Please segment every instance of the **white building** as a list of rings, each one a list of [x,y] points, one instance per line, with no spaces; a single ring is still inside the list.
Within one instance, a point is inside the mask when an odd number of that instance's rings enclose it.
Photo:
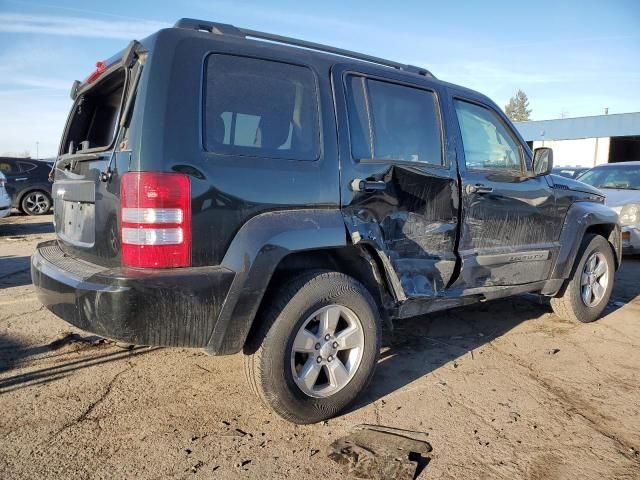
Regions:
[[[554,152],[554,166],[574,166],[591,167],[599,164],[628,161],[640,161],[640,112],[632,113],[537,121],[519,122],[514,124],[532,149],[543,146],[552,148]]]

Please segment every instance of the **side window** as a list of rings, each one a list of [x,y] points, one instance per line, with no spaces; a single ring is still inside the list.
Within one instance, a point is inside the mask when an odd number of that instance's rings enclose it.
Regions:
[[[468,169],[476,169],[507,170],[522,173],[522,167],[520,150],[517,143],[505,127],[495,112],[475,104],[455,99],[454,103],[461,133],[465,156],[465,163]]]
[[[351,141],[352,155],[355,159],[383,159],[421,162],[438,165],[442,165],[441,141],[441,129],[435,96],[432,92],[387,82],[369,79],[357,76],[348,76],[347,81],[347,103]]]
[[[204,137],[206,150],[217,153],[300,160],[317,160],[319,153],[318,101],[313,73],[309,68],[273,61],[226,55],[211,54],[207,60],[206,71]]]
[[[31,163],[22,162],[18,162],[19,167],[21,172],[28,172],[35,169],[36,167],[37,166]]]

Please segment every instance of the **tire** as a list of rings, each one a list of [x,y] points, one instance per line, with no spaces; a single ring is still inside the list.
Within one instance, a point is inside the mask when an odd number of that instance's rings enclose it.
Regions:
[[[339,272],[315,270],[296,277],[272,295],[256,319],[257,325],[245,347],[245,371],[249,385],[262,401],[284,419],[299,424],[315,423],[335,416],[353,402],[361,391],[367,387],[373,375],[379,356],[381,331],[378,307],[367,289],[355,279]],[[338,351],[334,349],[338,341],[345,342],[345,331],[353,344],[359,338],[361,347]],[[321,326],[331,324],[337,310],[339,314],[333,336],[326,341]],[[319,371],[317,379],[309,388],[302,379],[305,367],[310,374]],[[296,339],[303,339],[310,353],[293,353],[301,343]],[[318,357],[322,358],[322,364],[316,366],[314,359],[319,362]],[[349,379],[343,376],[345,371],[349,371]],[[356,335],[359,325],[362,337]]]
[[[21,199],[20,206],[21,211],[30,216],[35,216],[47,214],[51,208],[52,202],[51,197],[46,192],[39,190],[35,190],[26,193]]]
[[[615,265],[612,249],[607,240],[599,235],[589,234],[584,237],[570,277],[557,296],[551,299],[551,305],[555,314],[564,319],[586,323],[592,322],[599,318],[609,300],[614,282]],[[604,291],[597,297],[593,286],[590,297],[593,301],[588,305],[584,298],[585,294],[583,287],[583,282],[590,284],[590,275],[586,272],[591,270],[586,261],[592,261],[593,257],[601,260],[606,267],[606,273],[607,277],[606,286],[602,286],[601,281],[596,281]]]

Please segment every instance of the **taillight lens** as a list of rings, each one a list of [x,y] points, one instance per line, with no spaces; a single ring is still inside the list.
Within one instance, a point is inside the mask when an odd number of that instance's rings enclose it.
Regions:
[[[123,265],[132,267],[157,268],[186,267],[191,265],[191,240],[190,181],[187,175],[173,173],[129,172],[121,177],[121,232]]]

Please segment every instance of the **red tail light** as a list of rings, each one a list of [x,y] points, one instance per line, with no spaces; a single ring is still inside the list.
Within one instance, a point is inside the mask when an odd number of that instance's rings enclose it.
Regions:
[[[133,267],[164,268],[191,266],[191,237],[190,182],[187,175],[173,173],[129,172],[121,177],[121,232],[123,265]]]
[[[96,64],[96,69],[89,75],[85,81],[87,83],[91,83],[93,82],[103,74],[106,70],[106,62],[104,61],[98,61]]]

